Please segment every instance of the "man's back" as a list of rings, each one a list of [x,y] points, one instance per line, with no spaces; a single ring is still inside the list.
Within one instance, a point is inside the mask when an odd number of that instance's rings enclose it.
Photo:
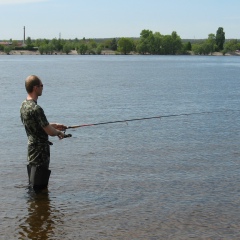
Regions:
[[[43,110],[34,100],[24,100],[22,104],[20,110],[21,119],[26,131],[26,133],[28,137],[29,143],[43,143],[48,141],[48,137],[47,133],[43,130],[43,127],[45,127],[49,124],[48,120],[47,120]]]

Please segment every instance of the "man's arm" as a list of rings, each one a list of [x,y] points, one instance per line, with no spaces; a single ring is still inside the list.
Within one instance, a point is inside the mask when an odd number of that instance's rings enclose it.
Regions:
[[[52,124],[50,124],[45,127],[43,127],[44,130],[48,135],[53,136],[57,136],[61,139],[64,138],[64,133],[52,126]],[[67,129],[63,127],[65,125],[62,125],[63,126],[58,128],[65,130],[63,129]],[[60,125],[62,124],[58,124]]]
[[[54,128],[58,130],[63,131],[67,129],[67,126],[63,125],[64,124],[54,123],[50,123],[50,125]]]

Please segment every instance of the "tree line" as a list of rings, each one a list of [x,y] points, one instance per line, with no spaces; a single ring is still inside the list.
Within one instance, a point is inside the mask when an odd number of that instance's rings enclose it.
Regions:
[[[25,42],[25,46],[18,46],[18,41],[11,41],[11,46],[4,46],[0,45],[0,51],[3,51],[9,54],[11,50],[22,50],[39,51],[40,54],[53,54],[57,52],[68,54],[73,50],[76,50],[78,54],[84,55],[87,54],[102,54],[103,50],[111,50],[115,52],[115,54],[131,54],[129,53],[145,55],[143,54],[158,55],[180,55],[193,53],[197,55],[206,55],[211,54],[214,52],[221,52],[225,54],[228,52],[234,52],[240,49],[240,43],[237,39],[225,41],[225,33],[222,27],[218,27],[216,34],[210,33],[206,39],[196,42],[193,40],[185,41],[174,31],[169,35],[163,35],[158,32],[153,33],[151,30],[142,30],[139,38],[128,38],[126,37],[100,40],[102,39],[77,39],[79,38],[71,39],[57,39],[55,38],[51,40],[47,39],[40,39],[32,40],[29,36]]]

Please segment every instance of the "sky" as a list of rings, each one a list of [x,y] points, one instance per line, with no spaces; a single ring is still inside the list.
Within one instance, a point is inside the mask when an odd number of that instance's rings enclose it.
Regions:
[[[208,34],[216,34],[217,29],[221,26],[224,30],[226,39],[240,39],[240,0],[90,0],[0,0],[0,40],[22,40],[24,25],[26,38],[31,36],[31,39],[51,39],[60,37],[64,39],[103,38],[140,37],[141,31],[145,29],[150,30],[154,33],[159,32],[163,35],[171,34],[174,30],[183,39],[204,39],[208,38]]]

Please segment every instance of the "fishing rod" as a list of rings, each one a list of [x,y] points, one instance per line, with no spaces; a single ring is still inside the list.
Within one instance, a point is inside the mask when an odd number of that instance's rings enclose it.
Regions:
[[[221,111],[214,111],[208,112],[210,111],[200,112],[191,113],[173,114],[167,115],[155,116],[149,117],[137,118],[122,120],[113,121],[103,122],[89,124],[75,125],[71,126],[67,126],[67,129],[72,129],[84,127],[88,127],[92,126],[103,125],[110,124],[121,123],[125,122],[126,123],[134,121],[139,121],[146,120],[157,119],[173,117],[186,116],[194,115],[198,115],[209,114],[219,112],[223,112],[224,110],[219,110]],[[233,110],[225,110],[226,111],[235,111]]]

